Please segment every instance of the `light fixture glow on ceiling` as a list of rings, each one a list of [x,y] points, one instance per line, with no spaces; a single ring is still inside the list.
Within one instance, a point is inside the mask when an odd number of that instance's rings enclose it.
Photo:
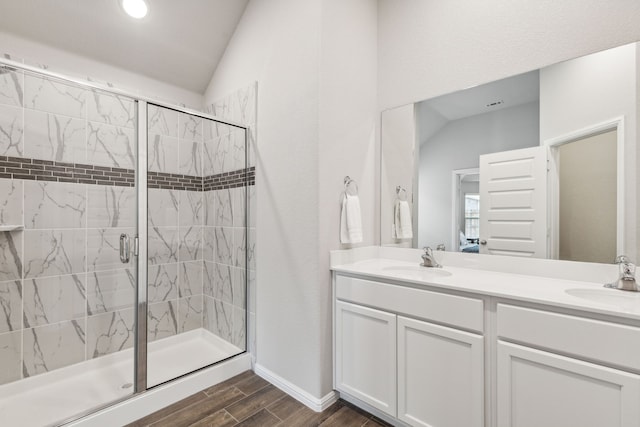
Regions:
[[[144,0],[122,0],[121,4],[125,12],[133,18],[140,19],[146,16],[148,11],[148,6]]]

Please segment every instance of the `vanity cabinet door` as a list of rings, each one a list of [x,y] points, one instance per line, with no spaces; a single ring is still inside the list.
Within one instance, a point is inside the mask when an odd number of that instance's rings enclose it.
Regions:
[[[499,341],[497,358],[497,405],[498,427],[564,427],[569,426],[592,427],[640,427],[640,376],[567,357]]]
[[[335,384],[338,391],[346,393],[366,403],[383,412],[395,417],[396,413],[396,316],[386,312],[340,301],[336,301],[335,344]]]
[[[482,427],[484,423],[484,386],[483,337],[475,334],[461,331],[425,322],[398,316],[398,418],[411,426],[438,427]]]

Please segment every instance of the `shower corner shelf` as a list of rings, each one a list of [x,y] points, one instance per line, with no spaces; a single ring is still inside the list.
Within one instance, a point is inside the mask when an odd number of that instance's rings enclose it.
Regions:
[[[24,225],[0,225],[0,232],[2,232],[17,231],[24,230]]]

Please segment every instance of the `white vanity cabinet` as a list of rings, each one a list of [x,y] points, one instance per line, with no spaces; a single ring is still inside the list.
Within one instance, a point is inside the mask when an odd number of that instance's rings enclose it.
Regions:
[[[410,426],[439,427],[480,427],[484,425],[484,375],[483,300],[474,298],[395,285],[336,275],[334,337],[335,387],[343,396],[366,404]]]
[[[412,426],[436,427],[455,426],[481,427],[484,425],[483,414],[483,379],[483,337],[478,335],[409,318],[398,316],[397,324],[398,328],[398,418]]]
[[[640,375],[631,372],[640,370],[640,361],[635,351],[640,344],[640,328],[556,313],[503,304],[498,304],[497,379],[497,427],[562,427],[566,426],[595,427],[640,427]]]
[[[441,270],[421,270],[408,261],[376,258],[333,267],[335,387],[343,398],[401,427],[640,427],[640,296],[602,288],[602,284],[451,266]]]
[[[396,408],[396,316],[390,313],[340,301],[335,303],[335,374],[336,388],[358,399],[391,416],[395,416]]]
[[[509,343],[498,342],[497,397],[498,427],[564,427],[569,426],[592,427],[640,427],[640,376],[572,358]]]

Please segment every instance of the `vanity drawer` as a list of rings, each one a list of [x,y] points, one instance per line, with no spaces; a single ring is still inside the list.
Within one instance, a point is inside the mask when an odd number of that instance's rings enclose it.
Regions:
[[[619,367],[640,370],[640,328],[562,314],[549,312],[503,304],[497,304],[497,332],[498,338],[506,339],[598,362]]]
[[[351,277],[336,275],[336,298],[341,300],[377,308],[392,312],[448,325],[480,333],[484,332],[483,309],[483,300],[475,298],[447,294]]]

